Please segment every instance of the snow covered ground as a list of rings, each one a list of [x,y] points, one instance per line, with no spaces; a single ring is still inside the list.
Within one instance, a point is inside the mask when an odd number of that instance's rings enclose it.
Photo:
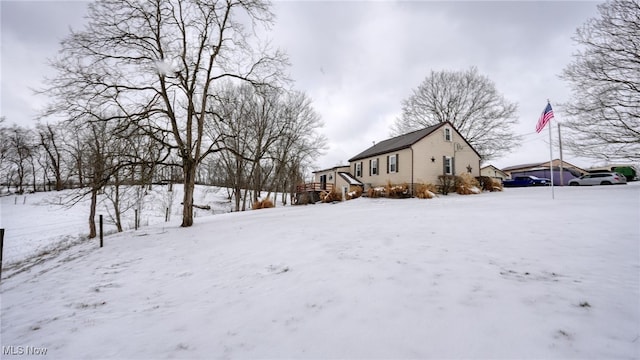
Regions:
[[[80,189],[57,192],[45,192],[21,195],[11,195],[0,197],[0,228],[6,228],[4,248],[3,264],[14,264],[34,255],[45,253],[54,254],[65,248],[86,240],[89,233],[89,200],[88,195],[78,201],[79,195],[85,191]],[[137,202],[132,191],[140,188],[123,187],[122,202],[136,203],[123,214],[123,229],[133,229],[135,225],[135,209],[139,209],[140,227],[165,222],[167,207],[170,211],[169,218],[180,223],[182,210],[181,204],[183,195],[182,186],[174,186],[174,191],[169,192],[167,186],[154,185],[151,190],[145,190],[145,196]],[[211,187],[197,186],[193,203],[211,205],[211,210],[194,209],[195,216],[217,214],[231,211],[231,204],[227,198],[226,189]],[[101,194],[98,199],[97,214],[103,214],[104,231],[107,235],[116,232],[116,228],[109,216],[111,206],[105,195]]]
[[[631,359],[640,357],[640,183],[621,186],[573,187],[556,188],[554,201],[548,188],[507,189],[503,192],[468,196],[448,195],[429,200],[356,199],[345,203],[302,206],[200,216],[192,228],[178,229],[179,215],[168,224],[161,222],[105,238],[105,248],[99,249],[97,241],[77,243],[40,261],[17,262],[2,273],[1,292],[3,359],[22,352],[45,352],[48,358],[81,359],[215,358],[556,358]],[[37,206],[19,206],[2,199],[2,228],[27,228],[32,240],[44,239],[53,233],[37,224],[57,223],[58,212],[40,213]],[[81,210],[72,209],[62,212],[70,223]],[[69,233],[74,237],[83,230],[68,225]],[[39,221],[23,220],[34,213]]]

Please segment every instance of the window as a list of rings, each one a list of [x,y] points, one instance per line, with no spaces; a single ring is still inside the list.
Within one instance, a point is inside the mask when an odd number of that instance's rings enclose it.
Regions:
[[[450,128],[444,128],[444,137],[445,141],[451,142],[452,140],[452,133]]]
[[[444,173],[447,175],[452,175],[452,158],[450,157],[444,157],[444,167],[443,165]]]
[[[355,164],[355,176],[358,177],[362,177],[362,162],[359,162]]]
[[[378,159],[372,159],[370,165],[371,171],[371,175],[378,175]]]
[[[388,157],[388,173],[396,173],[398,170],[397,166],[397,162],[398,154],[393,155],[389,156]]]

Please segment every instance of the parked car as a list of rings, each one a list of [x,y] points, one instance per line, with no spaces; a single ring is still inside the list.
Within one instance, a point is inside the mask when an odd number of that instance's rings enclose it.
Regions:
[[[539,186],[546,186],[551,184],[551,180],[547,178],[539,178],[535,176],[529,176],[517,176],[510,180],[503,180],[503,187],[518,187]]]
[[[598,173],[593,173],[587,174],[575,179],[569,181],[568,185],[572,186],[587,185],[601,185],[624,184],[628,183],[624,175],[614,172],[600,172]]]

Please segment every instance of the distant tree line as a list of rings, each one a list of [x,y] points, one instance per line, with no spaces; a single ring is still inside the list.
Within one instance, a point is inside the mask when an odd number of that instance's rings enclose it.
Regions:
[[[5,118],[0,119],[0,182],[6,192],[14,191],[18,193],[82,188],[86,190],[84,194],[95,199],[100,192],[113,195],[115,217],[119,219],[122,199],[125,185],[150,186],[155,183],[184,183],[184,177],[176,149],[160,141],[162,133],[135,127],[120,127],[118,122],[100,120],[110,116],[102,114],[94,119],[89,117],[53,122],[39,122],[35,128],[8,124]],[[281,193],[283,202],[308,173],[313,161],[326,146],[326,138],[318,132],[322,125],[320,118],[313,108],[309,97],[302,92],[272,88],[257,88],[247,85],[224,82],[211,105],[211,112],[217,111],[221,118],[207,122],[203,130],[203,141],[218,150],[202,161],[196,169],[194,183],[223,186],[229,188],[234,211],[247,209],[246,200],[257,200],[263,193]],[[92,201],[92,213],[95,213],[95,201]]]

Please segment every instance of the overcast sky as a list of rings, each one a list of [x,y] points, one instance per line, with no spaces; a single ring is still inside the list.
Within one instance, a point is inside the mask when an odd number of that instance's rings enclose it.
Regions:
[[[536,135],[534,126],[549,98],[552,104],[567,101],[569,94],[568,86],[558,76],[576,50],[572,37],[578,27],[597,14],[597,2],[511,1],[496,2],[366,1],[275,1],[273,9],[277,17],[271,36],[273,43],[288,52],[292,65],[290,72],[297,89],[308,93],[325,124],[323,131],[329,140],[330,148],[317,162],[317,168],[326,168],[341,164],[370,146],[389,137],[391,124],[400,115],[401,104],[432,70],[465,70],[472,66],[494,81],[499,92],[519,105],[517,133],[525,136],[523,144],[510,155],[491,161],[497,167],[549,160],[548,130]],[[31,89],[41,87],[41,79],[50,72],[45,60],[55,55],[61,39],[68,34],[69,26],[78,29],[83,25],[86,3],[75,1],[3,1],[1,5],[1,74],[0,113],[10,123],[34,126],[36,113],[46,99],[33,95]],[[596,165],[589,160],[576,158],[565,152],[565,160],[584,167]],[[555,106],[556,120],[562,123],[562,110]]]

